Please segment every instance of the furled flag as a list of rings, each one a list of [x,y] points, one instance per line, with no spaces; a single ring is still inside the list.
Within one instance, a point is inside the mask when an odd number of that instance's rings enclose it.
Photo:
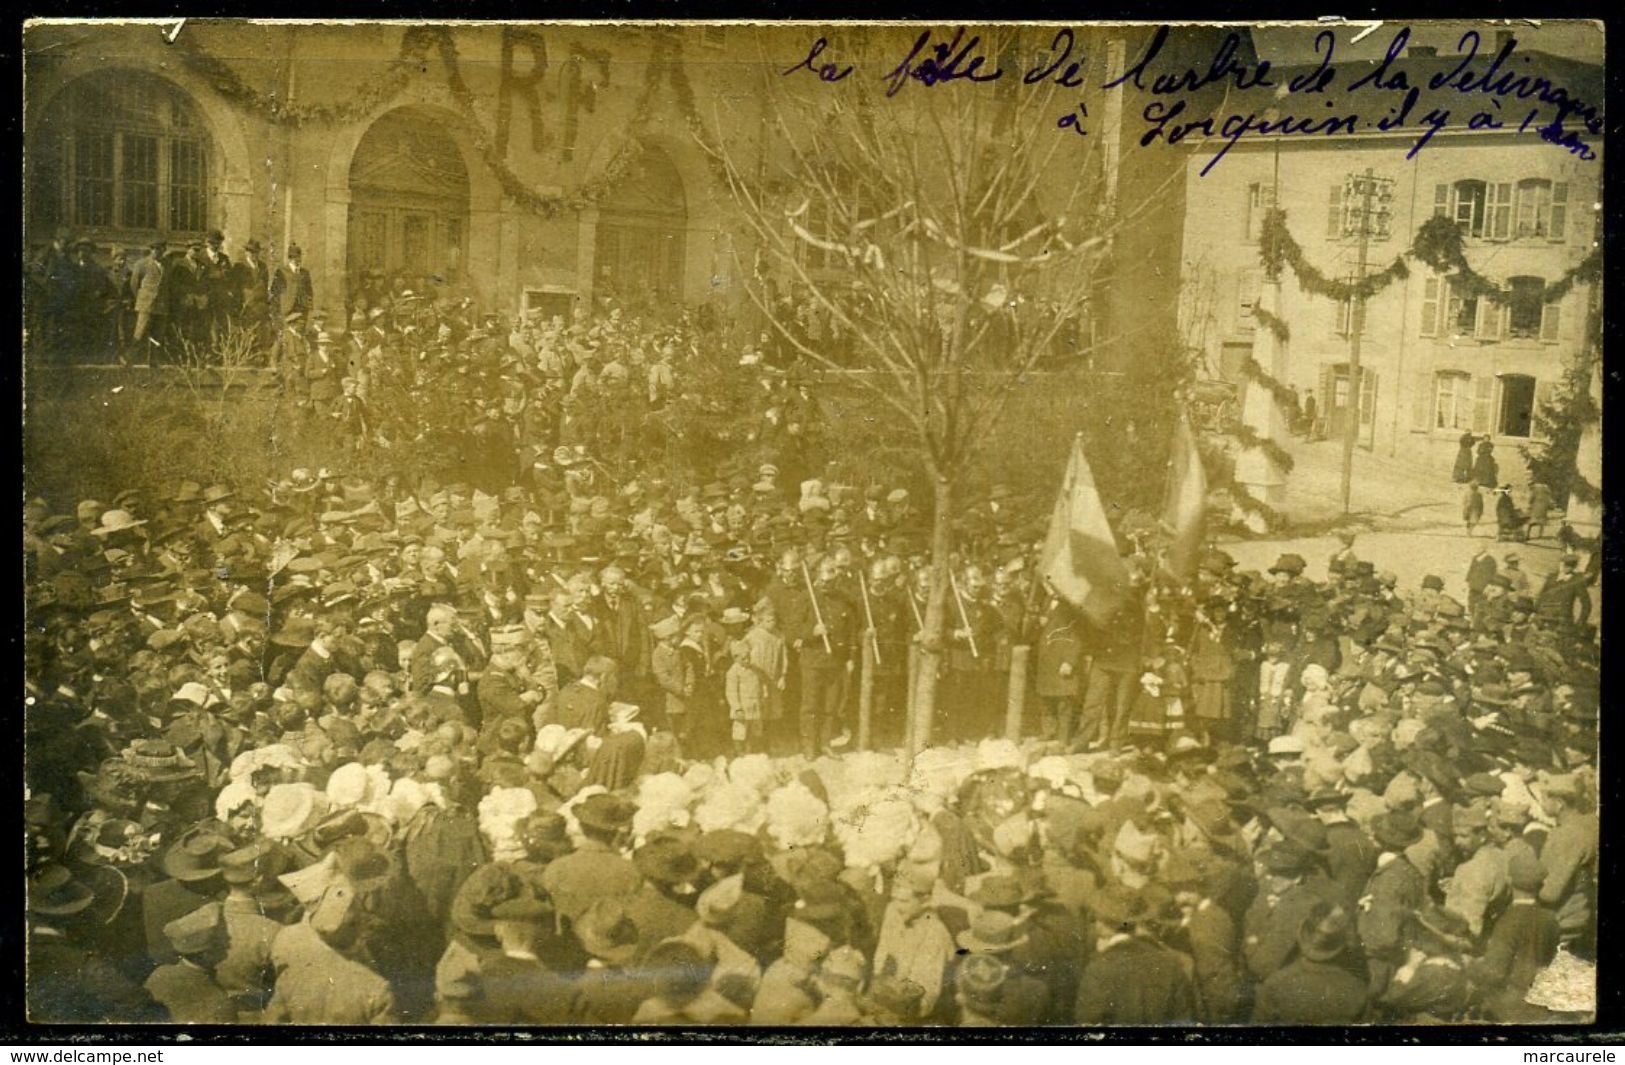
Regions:
[[[1064,481],[1057,500],[1040,558],[1039,572],[1061,598],[1065,599],[1097,625],[1110,621],[1127,594],[1129,574],[1118,552],[1116,541],[1105,514],[1093,476],[1084,457],[1081,433],[1075,441]]]
[[[1178,581],[1189,581],[1194,574],[1203,540],[1206,511],[1207,484],[1195,436],[1183,411],[1175,427],[1170,457],[1170,473],[1162,519],[1163,530],[1170,538],[1162,564],[1165,571]]]

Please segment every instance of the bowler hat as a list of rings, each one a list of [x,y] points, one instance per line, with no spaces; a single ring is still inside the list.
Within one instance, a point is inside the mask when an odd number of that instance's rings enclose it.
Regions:
[[[1402,851],[1420,841],[1423,835],[1421,826],[1415,815],[1407,811],[1393,811],[1376,816],[1371,823],[1371,835],[1378,844],[1387,850],[1397,852]]]
[[[582,946],[591,955],[611,965],[625,965],[631,962],[637,953],[639,934],[626,905],[620,899],[604,897],[597,900],[573,922],[573,929]]]
[[[616,831],[629,825],[635,811],[631,804],[624,799],[609,794],[595,794],[582,801],[573,811],[576,821],[583,826],[603,831]]]
[[[1341,906],[1323,902],[1316,905],[1304,919],[1297,932],[1297,941],[1299,953],[1308,960],[1318,962],[1329,962],[1343,954],[1351,944],[1351,925],[1347,911]]]
[[[987,909],[975,915],[969,928],[957,936],[957,946],[972,953],[1003,954],[1023,945],[1028,941],[1023,920],[1017,917],[997,910]]]
[[[634,864],[645,879],[662,884],[680,884],[692,880],[700,870],[700,864],[687,845],[675,837],[665,836],[649,841],[634,853]]]
[[[1149,917],[1149,909],[1142,893],[1121,885],[1115,885],[1107,888],[1093,899],[1091,909],[1096,919],[1106,924],[1121,927],[1137,924]]]

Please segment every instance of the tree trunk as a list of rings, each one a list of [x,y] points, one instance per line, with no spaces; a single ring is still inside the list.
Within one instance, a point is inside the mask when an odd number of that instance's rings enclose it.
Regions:
[[[936,478],[930,562],[931,576],[927,606],[920,636],[919,669],[915,680],[913,728],[909,732],[908,760],[911,764],[919,750],[930,746],[940,670],[944,652],[944,632],[946,627],[952,533],[953,484],[949,478],[939,474]]]

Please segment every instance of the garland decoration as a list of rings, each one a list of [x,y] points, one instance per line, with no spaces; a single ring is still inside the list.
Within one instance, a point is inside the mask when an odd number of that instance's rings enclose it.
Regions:
[[[433,49],[436,39],[445,30],[427,26],[412,26],[403,31],[398,55],[370,82],[347,93],[343,103],[320,103],[290,106],[276,95],[263,93],[243,81],[231,65],[206,51],[196,33],[183,34],[175,38],[176,51],[183,63],[218,95],[274,125],[296,128],[311,124],[333,125],[359,120],[400,95],[413,75],[426,72],[424,61]]]
[[[1226,486],[1226,492],[1233,505],[1247,515],[1261,518],[1269,530],[1277,530],[1285,527],[1286,519],[1282,513],[1249,495],[1241,485],[1232,483]]]
[[[1265,269],[1277,274],[1283,265],[1292,269],[1302,289],[1313,295],[1341,302],[1357,296],[1369,299],[1393,282],[1405,280],[1410,274],[1404,259],[1411,257],[1450,279],[1451,286],[1466,295],[1485,298],[1500,306],[1513,301],[1514,291],[1485,277],[1472,268],[1466,257],[1462,227],[1446,216],[1434,216],[1419,228],[1411,246],[1382,271],[1367,275],[1361,285],[1327,278],[1305,258],[1303,251],[1286,227],[1285,212],[1277,207],[1264,216],[1259,245],[1260,260]],[[1538,298],[1543,303],[1560,301],[1578,284],[1591,284],[1602,279],[1602,251],[1598,247],[1557,280],[1545,285]],[[1266,312],[1255,312],[1262,322]]]
[[[1577,472],[1573,472],[1568,488],[1570,499],[1589,505],[1596,505],[1602,503],[1602,495],[1600,489],[1593,485]]]
[[[1250,426],[1240,422],[1232,432],[1244,449],[1260,449],[1277,466],[1285,473],[1290,473],[1295,464],[1293,457],[1275,440],[1261,436]]]
[[[1286,228],[1286,211],[1274,207],[1264,216],[1259,243],[1260,262],[1272,276],[1278,275],[1283,264],[1291,268],[1301,288],[1309,294],[1341,302],[1354,298],[1369,299],[1396,281],[1403,281],[1410,275],[1404,254],[1399,255],[1384,269],[1367,275],[1358,283],[1328,278],[1307,260],[1301,247]]]
[[[1467,295],[1486,298],[1494,304],[1505,305],[1512,302],[1514,291],[1485,277],[1472,268],[1465,255],[1463,232],[1459,224],[1446,216],[1434,216],[1419,228],[1410,252],[1416,259],[1449,278],[1451,286]],[[1597,248],[1557,280],[1545,285],[1539,296],[1541,303],[1561,301],[1576,284],[1597,282],[1602,276],[1601,248]]]
[[[1256,383],[1265,388],[1276,402],[1294,416],[1299,415],[1298,397],[1290,388],[1264,370],[1254,357],[1248,356],[1240,366],[1240,373],[1246,379]]]
[[[1254,306],[1253,315],[1256,320],[1272,333],[1279,343],[1288,343],[1291,338],[1291,332],[1287,322],[1267,309],[1261,306]]]
[[[594,206],[631,175],[647,149],[642,139],[655,117],[660,84],[668,82],[686,124],[695,131],[701,126],[695,95],[683,66],[680,38],[671,34],[656,34],[642,87],[633,108],[634,124],[626,130],[624,142],[595,177],[560,195],[539,192],[510,168],[462,73],[459,52],[450,26],[414,26],[403,32],[399,53],[376,79],[348,94],[344,103],[289,107],[274,94],[262,93],[246,83],[227,62],[207,52],[192,33],[176,38],[182,60],[224,99],[272,124],[297,128],[309,124],[339,124],[361,120],[403,93],[413,75],[426,73],[428,56],[437,53],[452,100],[466,122],[477,153],[495,176],[505,195],[521,208],[549,219]],[[610,57],[607,53],[578,47],[573,55],[596,66],[607,84]]]

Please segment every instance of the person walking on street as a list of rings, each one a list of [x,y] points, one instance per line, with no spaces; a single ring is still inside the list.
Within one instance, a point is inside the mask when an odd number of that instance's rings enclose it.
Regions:
[[[1468,481],[1463,491],[1462,502],[1462,519],[1469,537],[1473,535],[1477,523],[1482,520],[1484,511],[1484,501],[1479,486],[1476,482]]]

